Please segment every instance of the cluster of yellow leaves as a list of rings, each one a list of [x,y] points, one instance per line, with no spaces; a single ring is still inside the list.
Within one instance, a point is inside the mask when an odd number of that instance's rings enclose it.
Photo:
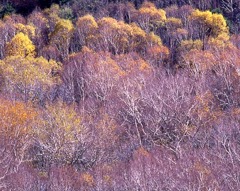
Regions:
[[[133,31],[132,32],[131,26],[121,21],[118,21],[110,17],[105,17],[98,21],[98,27],[99,25],[98,31],[100,35],[100,39],[101,39],[103,43],[106,39],[110,48],[112,48],[117,52],[124,52],[124,50],[126,50],[130,44],[129,40]]]
[[[148,2],[144,2],[141,7],[136,13],[136,21],[142,29],[143,29],[148,32],[150,31],[154,31],[159,27],[164,24],[164,23],[166,20],[166,12],[162,9],[157,9],[153,3]]]
[[[206,125],[208,128],[207,124],[208,125],[209,122],[215,122],[217,123],[220,118],[221,120],[222,113],[220,109],[219,108],[215,108],[213,104],[214,98],[213,94],[210,92],[208,91],[203,94],[197,95],[196,98],[197,103],[198,103],[196,108],[195,109],[194,114],[198,114],[197,115],[200,121],[204,122],[203,126],[204,125]]]
[[[229,35],[227,33],[223,33],[219,35],[215,38],[210,38],[209,43],[210,46],[218,48],[224,48],[229,45],[230,45],[229,39]]]
[[[118,54],[126,53],[131,51],[135,51],[140,52],[146,49],[147,46],[161,46],[162,44],[160,37],[154,34],[153,32],[147,33],[142,29],[134,23],[128,24],[122,21],[118,21],[114,19],[109,17],[105,17],[96,22],[94,18],[90,15],[83,16],[85,17],[80,17],[77,22],[77,32],[78,30],[80,40],[83,46],[87,46],[91,48],[95,48],[96,47],[101,50],[108,51]]]
[[[76,111],[74,106],[70,106],[62,102],[58,102],[51,105],[47,105],[45,109],[38,111],[38,116],[35,122],[34,129],[34,135],[39,143],[52,159],[57,161],[61,161],[67,163],[71,162],[75,149],[75,148],[82,137],[81,135],[82,131],[84,131],[80,115]]]
[[[16,31],[19,33],[22,33],[32,38],[33,37],[35,36],[35,27],[31,25],[24,25],[20,23],[18,23],[14,26],[16,27]]]
[[[166,23],[166,27],[169,28],[175,28],[173,29],[181,28],[182,27],[182,23],[181,19],[172,17],[168,18],[167,17]]]
[[[61,136],[61,140],[57,140],[60,141],[77,141],[78,137],[77,136],[81,131],[81,120],[79,116],[75,110],[74,106],[69,106],[66,104],[62,102],[58,102],[53,105],[48,105],[44,111],[40,111],[39,114],[39,118],[37,122],[36,122],[38,127],[36,130],[37,135],[41,138],[42,141],[48,141],[50,135],[51,137],[51,134],[57,134],[60,139]]]
[[[61,38],[61,37],[65,39],[66,38],[68,38],[69,34],[70,36],[74,29],[72,22],[69,20],[62,19],[57,22],[54,30],[50,36],[52,37],[50,38],[57,40],[57,38]]]
[[[80,39],[82,45],[89,45],[89,40],[90,42],[93,41],[95,38],[96,33],[98,26],[98,25],[93,16],[91,15],[86,15],[82,17],[79,17],[76,24],[76,28],[78,32]]]
[[[191,50],[202,50],[203,42],[200,40],[183,40],[185,41],[181,41],[181,44],[179,49],[180,51],[186,53],[184,52],[189,52]]]
[[[161,38],[153,33],[154,32],[150,32],[150,33],[146,35],[146,41],[148,45],[152,46],[156,45],[161,46],[162,44]]]
[[[51,4],[53,5],[51,7],[44,10],[44,12],[48,17],[49,22],[51,26],[55,27],[56,23],[57,23],[62,19],[59,16],[60,9],[59,5],[55,4]],[[49,29],[52,31],[53,29],[54,28]]]
[[[238,78],[239,73],[238,69],[240,65],[240,62],[238,57],[239,51],[239,49],[229,42],[224,44],[224,48],[215,47],[211,47],[205,50],[202,50],[202,46],[203,42],[200,40],[184,40],[186,41],[182,41],[179,50],[181,54],[182,64],[185,64],[190,71],[197,75],[200,74],[207,74],[204,72],[209,71],[213,71],[218,75],[220,76],[225,75],[226,70],[232,68],[233,70],[231,74],[231,77],[236,78]]]
[[[152,60],[153,62],[156,61],[154,62],[159,61],[157,62],[163,61],[168,58],[169,54],[169,49],[167,47],[163,46],[155,46],[157,45],[150,47],[147,49],[147,55],[148,59],[151,63]]]
[[[229,40],[229,32],[226,21],[223,16],[223,15],[210,12],[211,11],[205,11],[195,10],[195,12],[194,10],[190,16],[190,18],[202,31],[202,33],[210,33],[206,35],[208,35],[211,37],[210,40],[212,44],[223,46],[225,41]]]
[[[53,69],[58,70],[60,66],[59,65],[58,63],[52,60],[48,61],[42,57],[35,58],[31,57],[24,57],[17,55],[18,56],[14,56],[6,57],[4,60],[0,61],[0,67],[2,70],[4,78],[6,83],[18,85],[26,87],[30,86],[34,86],[35,84],[48,85],[55,83],[58,78],[59,77],[55,77],[51,76],[51,72]]]
[[[50,35],[50,42],[51,44],[56,46],[61,53],[63,58],[66,59],[68,56],[70,40],[72,35],[74,31],[74,27],[71,21],[70,20],[60,19],[56,24],[54,30]]]
[[[144,39],[146,39],[146,35],[147,35],[143,29],[142,29],[134,23],[129,24],[131,25],[132,31],[132,36],[131,47],[132,45],[131,49],[138,49],[142,47],[143,46],[144,46],[146,40]]]
[[[32,42],[27,35],[26,35],[21,32],[17,34],[16,34],[8,44],[7,42],[6,49],[6,56],[20,56],[24,57],[31,56],[35,56],[36,52],[35,51],[35,47]]]

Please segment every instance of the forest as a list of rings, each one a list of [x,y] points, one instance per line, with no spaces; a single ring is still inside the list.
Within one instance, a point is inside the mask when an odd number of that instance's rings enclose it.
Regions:
[[[168,191],[240,191],[240,0],[59,0],[0,0],[0,7],[0,191]]]

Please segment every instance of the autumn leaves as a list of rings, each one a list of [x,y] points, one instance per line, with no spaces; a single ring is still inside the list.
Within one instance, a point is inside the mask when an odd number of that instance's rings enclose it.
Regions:
[[[0,184],[8,178],[7,182],[13,181],[11,175],[24,166],[34,172],[32,176],[35,185],[39,185],[49,178],[50,190],[57,186],[61,190],[66,190],[64,186],[76,183],[76,188],[106,190],[121,190],[124,185],[129,184],[125,190],[133,190],[138,187],[140,191],[142,187],[138,180],[146,181],[145,190],[148,190],[148,182],[152,182],[151,190],[164,190],[160,182],[166,172],[172,173],[172,190],[176,189],[175,179],[182,190],[187,190],[193,181],[181,184],[185,179],[183,172],[190,173],[189,177],[196,173],[212,174],[204,169],[207,165],[195,159],[202,155],[208,156],[216,148],[220,150],[218,160],[225,162],[225,151],[214,133],[219,130],[218,136],[228,137],[232,144],[237,145],[233,133],[238,129],[239,99],[239,49],[237,45],[238,35],[231,37],[224,16],[207,11],[201,11],[188,6],[178,7],[174,6],[159,10],[153,3],[144,2],[141,7],[136,8],[131,4],[122,4],[114,18],[104,12],[82,15],[69,20],[62,16],[62,8],[56,5],[42,11],[36,10],[25,18],[19,15],[6,16],[0,23],[0,80],[1,87],[0,124],[0,143],[3,149],[0,148]],[[228,127],[232,132],[224,129],[226,121],[233,125]],[[56,181],[64,174],[62,185]],[[30,190],[40,190],[28,184]],[[212,137],[216,138],[214,144],[210,143]],[[195,174],[195,182],[200,181]],[[122,180],[121,172],[126,179]],[[182,176],[180,182],[177,175]],[[208,162],[215,159],[207,158]],[[203,181],[198,184],[208,184]]]

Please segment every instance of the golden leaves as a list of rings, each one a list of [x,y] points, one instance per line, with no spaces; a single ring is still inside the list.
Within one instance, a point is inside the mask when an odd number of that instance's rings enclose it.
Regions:
[[[43,150],[48,153],[48,157],[50,157],[55,161],[60,161],[66,163],[70,163],[73,156],[76,148],[79,142],[83,137],[84,127],[82,124],[81,116],[76,112],[74,105],[68,105],[60,101],[54,104],[48,105],[47,104],[46,108],[38,111],[38,115],[35,121],[34,126],[34,135],[39,145],[41,145]]]
[[[166,12],[162,9],[157,9],[153,3],[148,2],[144,2],[140,9],[136,12],[136,14],[135,19],[141,28],[148,32],[153,31],[154,31],[163,24],[166,20]]]
[[[46,86],[51,85],[58,82],[59,78],[58,76],[52,76],[51,73],[53,70],[57,71],[60,67],[58,63],[52,60],[47,61],[47,60],[42,57],[35,58],[31,57],[11,56],[10,56],[0,62],[0,67],[2,70],[5,81],[9,87],[16,85],[16,86],[24,88],[31,87],[35,85],[42,85],[42,87]]]
[[[195,109],[194,114],[198,114],[197,115],[200,121],[207,125],[208,123],[213,122],[218,122],[222,115],[223,115],[220,109],[221,108],[215,108],[213,102],[214,104],[214,96],[210,91],[206,91],[205,93],[198,95],[195,98],[197,102],[198,103],[196,108]]]
[[[20,23],[18,23],[15,25],[17,32],[21,33],[20,32],[30,37],[34,37],[35,35],[35,27],[31,25],[24,25]]]
[[[61,20],[57,22],[54,30],[51,34],[50,36],[52,41],[55,41],[57,43],[65,43],[63,42],[58,42],[60,37],[64,39],[69,38],[69,35],[70,37],[74,29],[74,27],[71,21],[69,20],[61,19]]]
[[[92,15],[86,15],[82,17],[79,17],[76,24],[76,30],[77,30],[79,35],[80,41],[82,45],[86,45],[94,41],[96,32],[98,27],[98,23],[97,23]]]
[[[6,49],[6,55],[9,56],[20,56],[24,57],[31,56],[35,56],[35,47],[32,42],[27,35],[26,35],[21,32],[17,34],[16,34],[8,44],[7,42]]]
[[[73,141],[78,139],[75,135],[79,134],[81,130],[81,119],[80,117],[75,110],[74,106],[69,106],[66,104],[62,102],[58,102],[53,105],[48,105],[44,111],[40,111],[39,114],[39,118],[37,122],[38,129],[41,131],[41,130],[45,129],[45,131],[39,132],[37,133],[43,133],[39,136],[47,138],[45,137],[50,133],[60,133],[62,137],[60,137],[64,140]]]
[[[215,39],[216,38],[218,42],[217,43],[221,45],[222,44],[218,41],[222,41],[224,42],[229,39],[229,32],[226,21],[223,16],[224,15],[213,13],[212,13],[209,11],[204,11],[196,10],[191,13],[190,18],[193,22],[196,27],[198,27],[199,32],[202,37],[207,36],[209,36]]]
[[[71,37],[74,31],[74,27],[71,21],[70,20],[60,19],[56,24],[54,30],[50,35],[50,43],[58,48],[59,51],[61,52],[62,56],[63,59],[67,59],[69,52],[69,46]]]
[[[135,23],[127,24],[122,21],[118,21],[110,17],[104,17],[97,22],[95,20],[91,15],[87,15],[79,18],[77,22],[77,29],[81,45],[86,46],[95,50],[100,48],[101,50],[111,52],[114,54],[124,54],[132,51],[143,52],[146,46],[155,46],[153,45],[161,46],[162,44],[160,37],[154,34],[153,32],[147,33],[136,24]]]

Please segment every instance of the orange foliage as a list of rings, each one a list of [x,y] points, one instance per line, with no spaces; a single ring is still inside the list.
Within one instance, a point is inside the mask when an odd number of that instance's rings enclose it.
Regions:
[[[4,134],[6,136],[18,137],[24,135],[28,134],[32,132],[31,122],[34,120],[37,115],[37,112],[32,108],[26,105],[21,102],[12,102],[7,100],[1,99],[0,100],[1,104],[0,105],[0,120],[1,124],[0,135]]]
[[[82,176],[81,176],[85,183],[89,186],[93,186],[94,184],[94,180],[93,176],[88,173],[83,173]]]

